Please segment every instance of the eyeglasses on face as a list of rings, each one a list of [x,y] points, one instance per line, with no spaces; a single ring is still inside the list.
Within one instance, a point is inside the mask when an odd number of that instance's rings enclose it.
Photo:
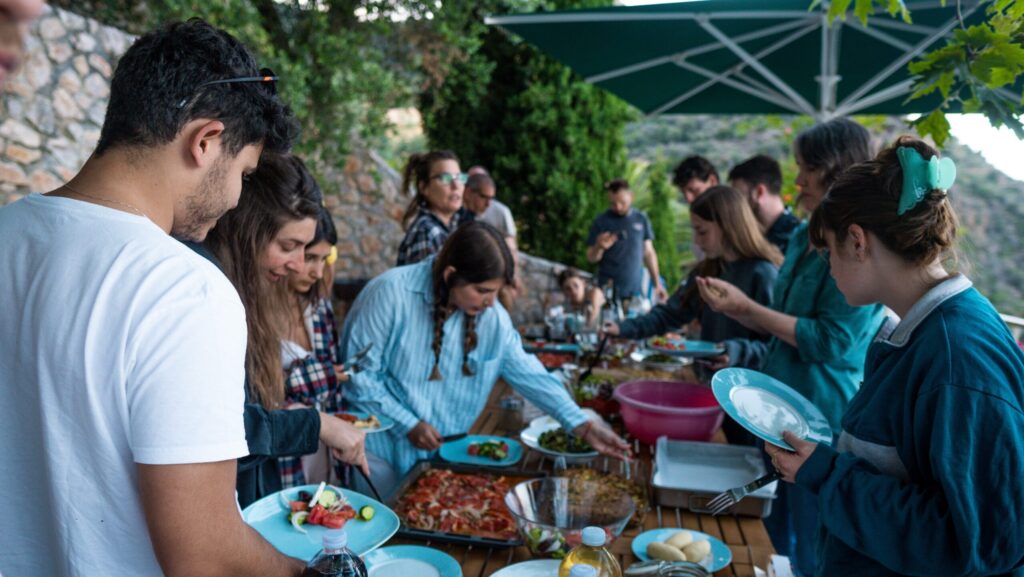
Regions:
[[[279,78],[270,68],[261,68],[259,72],[260,76],[254,76],[238,77],[208,81],[200,84],[196,89],[194,94],[191,99],[187,98],[181,100],[176,107],[180,108],[184,108],[189,101],[198,98],[204,88],[213,85],[235,83],[260,83],[268,88],[271,95],[277,95],[276,83]]]
[[[439,173],[441,174],[434,175],[430,177],[431,180],[436,179],[443,185],[451,185],[454,181],[464,185],[468,179],[468,175],[465,173]]]

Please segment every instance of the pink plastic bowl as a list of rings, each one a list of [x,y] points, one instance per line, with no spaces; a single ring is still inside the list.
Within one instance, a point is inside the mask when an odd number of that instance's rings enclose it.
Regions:
[[[724,413],[709,387],[697,384],[674,381],[633,381],[618,385],[613,396],[621,403],[621,413],[627,429],[630,433],[644,443],[654,444],[659,436],[666,436],[672,439],[702,441],[709,441],[721,425]]]

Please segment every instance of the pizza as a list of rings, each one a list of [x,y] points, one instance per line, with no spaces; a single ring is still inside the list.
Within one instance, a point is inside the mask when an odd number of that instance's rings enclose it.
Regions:
[[[507,477],[458,473],[444,469],[432,469],[423,473],[414,484],[399,500],[395,510],[410,528],[504,540],[514,539],[518,533],[515,520],[504,503],[504,496],[510,489],[511,482]]]

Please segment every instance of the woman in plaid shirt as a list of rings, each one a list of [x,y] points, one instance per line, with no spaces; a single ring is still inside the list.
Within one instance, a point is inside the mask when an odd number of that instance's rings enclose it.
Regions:
[[[472,213],[463,208],[463,194],[467,175],[461,171],[457,157],[451,151],[432,151],[427,153],[413,154],[403,170],[402,192],[406,193],[415,188],[415,196],[407,207],[402,220],[403,227],[406,232],[398,250],[397,266],[403,266],[419,262],[439,252],[451,232],[465,222],[473,219]]]
[[[338,355],[336,323],[329,295],[324,293],[323,277],[329,261],[336,253],[337,233],[331,215],[325,208],[321,208],[314,238],[305,248],[304,265],[300,271],[289,276],[289,297],[287,336],[281,343],[282,364],[285,381],[285,401],[288,406],[296,408],[311,407],[328,414],[340,412],[342,398],[341,383],[348,378],[340,369],[342,362]],[[323,443],[317,453],[300,457],[284,457],[279,460],[279,468],[284,488],[330,479],[330,458]]]

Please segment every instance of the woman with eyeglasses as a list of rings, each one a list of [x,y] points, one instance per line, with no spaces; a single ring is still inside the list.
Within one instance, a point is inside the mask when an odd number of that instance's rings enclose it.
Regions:
[[[345,357],[372,343],[362,371],[352,376],[345,395],[358,409],[390,418],[396,425],[388,431],[368,436],[368,450],[385,460],[398,476],[406,473],[417,460],[429,458],[441,445],[443,436],[467,432],[483,409],[496,381],[500,378],[600,452],[620,458],[628,454],[629,446],[601,421],[591,421],[573,401],[557,378],[546,371],[535,356],[527,354],[506,310],[495,300],[501,288],[513,281],[514,261],[503,236],[487,224],[471,221],[453,232],[438,255],[413,265],[395,268],[372,280],[358,296],[345,322],[340,343]],[[372,471],[377,480],[390,472]]]
[[[463,194],[467,175],[461,171],[457,157],[451,151],[433,151],[426,153],[412,154],[403,171],[402,192],[408,192],[415,188],[415,195],[406,209],[402,222],[406,233],[399,247],[397,265],[401,266],[418,262],[438,252],[450,234],[462,223],[473,218],[470,212],[463,208]]]

